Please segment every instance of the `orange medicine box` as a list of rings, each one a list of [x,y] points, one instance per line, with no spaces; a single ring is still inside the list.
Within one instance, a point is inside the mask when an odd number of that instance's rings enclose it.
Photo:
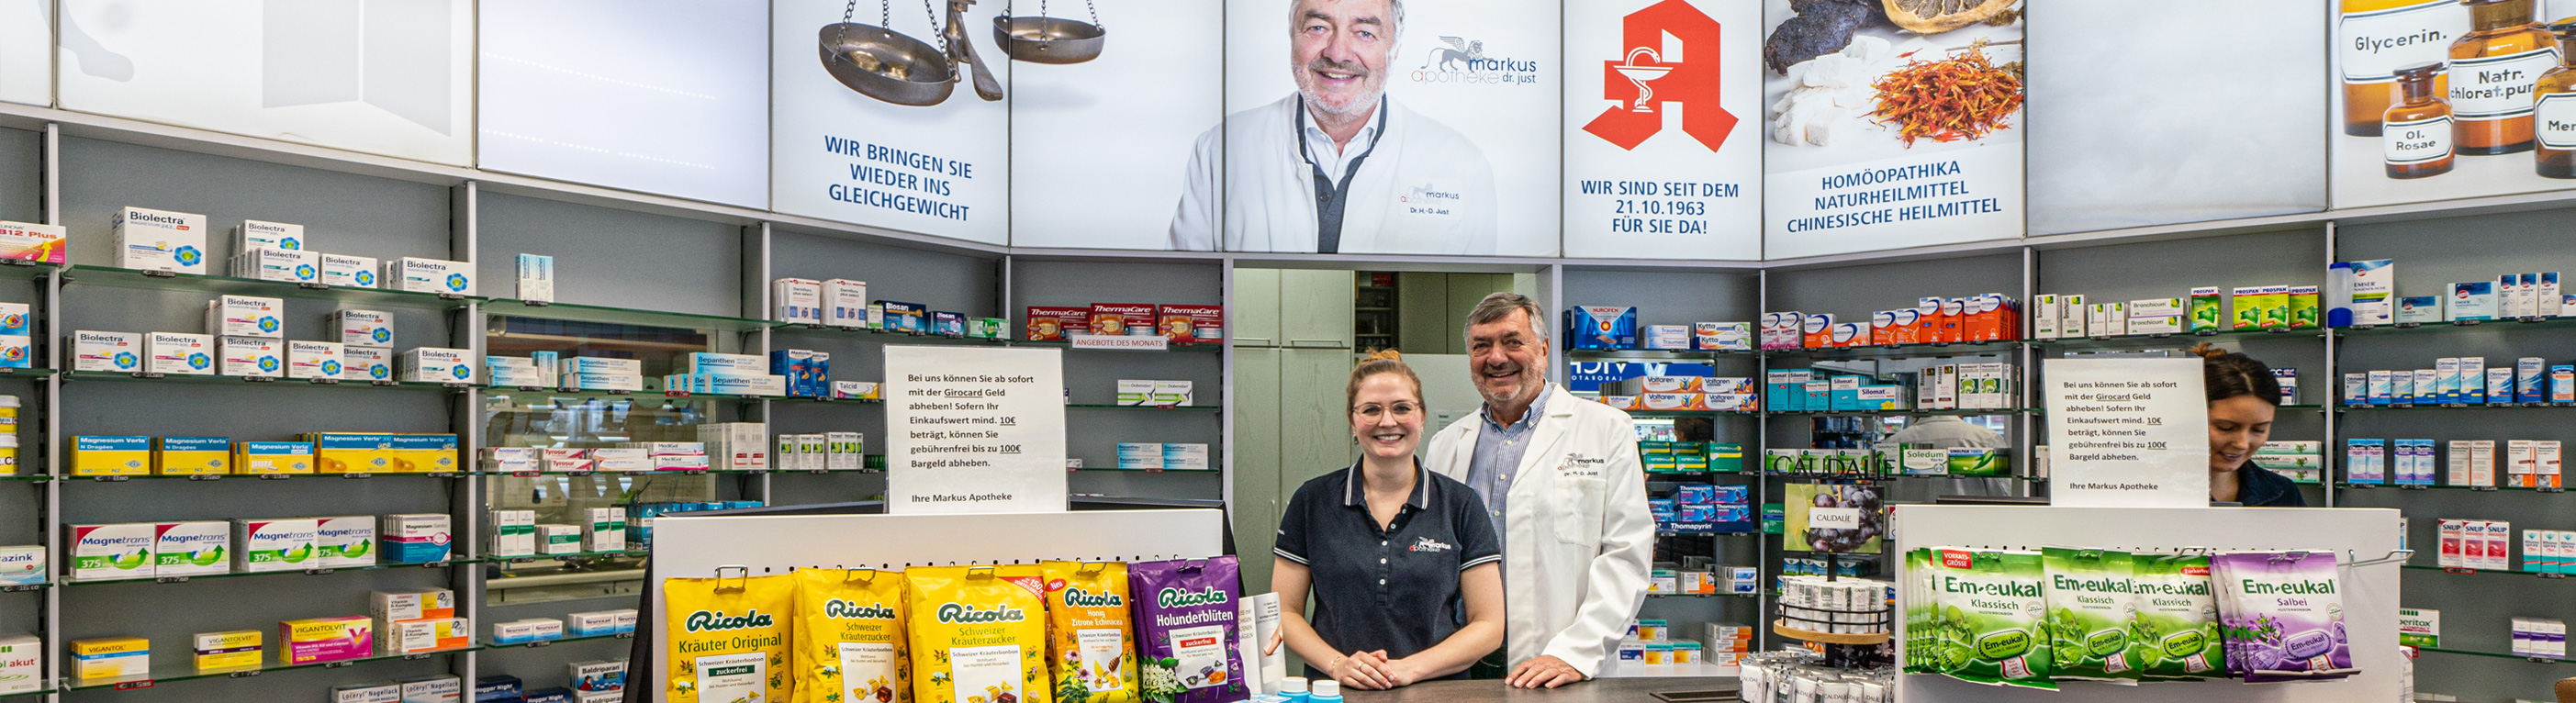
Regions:
[[[1086,307],[1048,306],[1027,306],[1025,315],[1026,339],[1030,341],[1065,341],[1068,334],[1087,330],[1090,310]]]
[[[1941,337],[1935,341],[1953,343],[1966,341],[1965,334],[1966,298],[1944,298],[1941,304]]]
[[[1913,337],[1910,343],[1931,343],[1941,341],[1941,320],[1943,299],[1938,297],[1920,297],[1914,310],[1914,326]]]
[[[1158,326],[1162,335],[1172,342],[1203,343],[1221,343],[1224,338],[1224,308],[1220,305],[1158,305],[1157,310]]]
[[[1801,322],[1802,346],[1806,348],[1827,348],[1833,346],[1831,332],[1835,322],[1835,315],[1819,313],[1806,315]]]
[[[1088,308],[1087,330],[1090,334],[1103,335],[1136,335],[1141,336],[1154,334],[1155,305],[1146,304],[1093,303]]]

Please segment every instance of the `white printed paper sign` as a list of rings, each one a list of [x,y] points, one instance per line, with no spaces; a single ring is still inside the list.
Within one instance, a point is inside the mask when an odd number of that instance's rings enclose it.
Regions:
[[[886,347],[884,376],[888,423],[888,512],[905,514],[1028,512],[1060,512],[1066,510],[1065,431],[1061,350],[892,345]]]
[[[2201,359],[2049,359],[2044,362],[2046,416],[2050,424],[2051,505],[2065,507],[2204,507],[2208,505],[2208,416]]]

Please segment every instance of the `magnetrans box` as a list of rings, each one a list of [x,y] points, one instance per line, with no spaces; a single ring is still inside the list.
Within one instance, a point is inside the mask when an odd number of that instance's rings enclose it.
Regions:
[[[384,281],[392,290],[450,295],[475,295],[472,266],[462,262],[413,257],[402,257],[385,261]]]
[[[130,373],[141,371],[144,350],[144,335],[140,333],[79,330],[70,335],[74,354],[74,371],[104,371]]]
[[[73,581],[96,581],[151,578],[154,571],[154,548],[157,542],[154,523],[123,523],[115,524],[67,525],[70,564],[66,577]]]
[[[167,271],[194,274],[206,274],[206,231],[204,215],[125,207],[119,209],[112,217],[114,245],[118,253],[117,266],[132,269]]]
[[[318,255],[320,264],[320,283],[334,287],[375,288],[380,287],[379,264],[377,258],[323,253]]]
[[[236,519],[232,521],[237,551],[233,566],[234,570],[244,573],[295,571],[317,568],[318,522],[311,518],[294,519]]]
[[[393,344],[394,326],[389,313],[369,310],[345,309],[332,312],[329,321],[337,336],[337,340],[346,347],[390,348]]]
[[[223,437],[161,437],[153,440],[153,464],[157,473],[164,475],[201,475],[230,473],[229,440]]]
[[[335,568],[372,566],[377,563],[376,530],[376,517],[371,515],[316,517],[318,568]]]
[[[231,573],[233,566],[232,525],[219,521],[155,523],[154,574],[155,578],[221,574]]]
[[[264,249],[299,251],[306,250],[303,225],[246,220],[235,229],[239,248],[246,251]]]
[[[0,221],[0,259],[34,261],[60,264],[65,262],[66,250],[66,228],[61,226],[5,221]],[[7,683],[0,683],[0,692],[5,692]]]
[[[213,375],[215,371],[216,353],[215,341],[212,335],[163,332],[151,332],[145,338],[143,371],[147,373],[190,375]]]

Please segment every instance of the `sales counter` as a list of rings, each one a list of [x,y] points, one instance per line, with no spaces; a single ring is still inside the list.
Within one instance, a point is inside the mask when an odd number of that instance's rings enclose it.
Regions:
[[[1570,684],[1554,689],[1521,689],[1509,687],[1502,680],[1446,680],[1426,682],[1389,691],[1343,690],[1343,696],[1352,703],[1658,703],[1655,693],[1724,691],[1728,700],[1739,687],[1735,677],[1647,677],[1643,678],[1604,678]]]

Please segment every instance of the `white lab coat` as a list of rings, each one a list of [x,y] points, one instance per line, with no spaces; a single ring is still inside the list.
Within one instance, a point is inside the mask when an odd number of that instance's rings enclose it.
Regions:
[[[1551,383],[1549,397],[1519,466],[1512,471],[1504,529],[1508,652],[1512,666],[1541,655],[1554,655],[1588,676],[1596,675],[1642,604],[1647,588],[1655,535],[1633,423],[1625,412],[1574,395]],[[1427,468],[1465,482],[1484,416],[1475,412],[1435,434],[1423,458]]]
[[[1480,149],[1455,130],[1390,100],[1385,101],[1387,125],[1351,182],[1338,249],[1340,253],[1481,255],[1496,251],[1497,205],[1492,167]],[[1317,203],[1312,167],[1298,148],[1299,98],[1293,94],[1277,102],[1237,113],[1198,137],[1186,173],[1185,190],[1169,231],[1174,250],[1216,251],[1221,239],[1224,252],[1315,252],[1319,250]],[[1364,148],[1355,140],[1348,148]]]

